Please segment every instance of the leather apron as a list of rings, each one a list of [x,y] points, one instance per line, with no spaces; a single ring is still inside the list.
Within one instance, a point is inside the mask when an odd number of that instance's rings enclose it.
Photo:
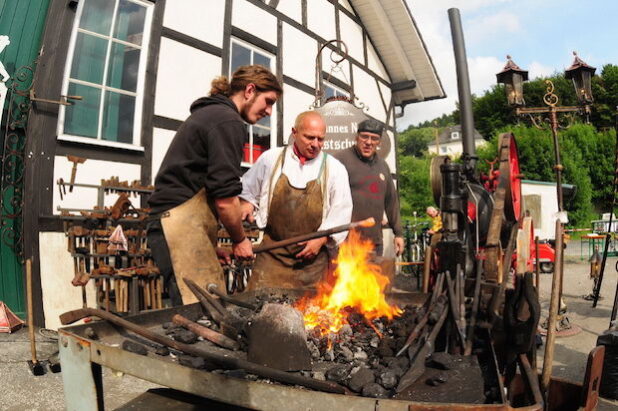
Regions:
[[[306,188],[300,189],[293,187],[286,175],[282,172],[272,192],[267,222],[262,243],[264,245],[299,235],[317,231],[322,222],[324,190],[326,178],[326,154],[323,154],[321,167],[317,178],[307,183]],[[296,254],[303,250],[305,245],[294,244],[289,246],[258,254],[255,261],[252,275],[248,285],[249,290],[264,288],[303,288],[311,286],[324,278],[328,267],[328,256],[325,246],[321,249],[316,257],[311,261],[295,258]],[[274,174],[280,163],[282,170],[285,159],[285,148],[273,169]]]
[[[161,218],[161,225],[170,252],[170,256],[179,291],[182,297],[183,304],[189,304],[197,301],[194,295],[186,285],[183,279],[188,278],[194,281],[201,287],[205,289],[209,283],[214,283],[221,289],[225,289],[224,274],[215,251],[217,240],[218,223],[214,206],[209,203],[205,189],[203,188],[190,199],[166,212]]]

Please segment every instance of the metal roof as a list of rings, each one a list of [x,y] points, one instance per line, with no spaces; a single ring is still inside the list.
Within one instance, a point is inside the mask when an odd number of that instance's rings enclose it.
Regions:
[[[447,97],[444,90],[428,51],[405,0],[349,0],[361,20],[391,79],[394,100],[396,105],[404,105],[411,103]]]

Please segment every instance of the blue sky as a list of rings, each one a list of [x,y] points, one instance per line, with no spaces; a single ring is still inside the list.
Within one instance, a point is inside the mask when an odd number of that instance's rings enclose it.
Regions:
[[[404,117],[398,120],[398,129],[405,129],[408,125],[431,119],[444,113],[450,113],[455,107],[457,92],[454,63],[447,10],[453,6],[460,9],[466,45],[472,92],[480,96],[495,83],[495,74],[501,70],[509,53],[520,67],[529,71],[530,79],[564,71],[573,61],[572,51],[577,51],[579,56],[599,72],[604,64],[618,64],[618,0],[604,0],[579,1],[571,0],[406,0],[436,67],[448,97],[440,100],[408,105],[405,110]]]

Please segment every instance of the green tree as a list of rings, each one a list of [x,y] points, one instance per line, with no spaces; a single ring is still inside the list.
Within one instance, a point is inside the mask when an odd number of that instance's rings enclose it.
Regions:
[[[398,135],[398,147],[400,155],[419,157],[423,155],[427,150],[428,143],[434,139],[436,129],[428,127],[426,128],[409,128]]]
[[[472,105],[474,116],[475,127],[484,138],[489,140],[495,131],[503,128],[510,124],[514,124],[515,120],[512,108],[508,106],[505,96],[504,86],[500,85],[495,85],[483,97],[474,97]]]
[[[600,76],[594,76],[592,82],[592,89],[595,102],[591,116],[591,122],[599,129],[606,129],[614,126],[614,117],[616,113],[618,104],[618,66],[607,64],[602,69]]]
[[[564,167],[563,183],[576,185],[577,189],[574,199],[564,203],[565,209],[569,212],[570,224],[577,226],[588,226],[595,213],[608,209],[611,202],[615,132],[598,133],[592,125],[576,124],[570,128],[559,132],[560,156]],[[494,135],[488,144],[478,150],[479,161],[478,169],[487,174],[488,167],[487,162],[497,158],[497,139],[499,134],[509,131],[514,133],[518,148],[520,168],[525,179],[555,182],[555,171],[553,170],[555,159],[552,136],[550,130],[540,130],[532,126],[527,127],[521,125],[504,128]]]
[[[409,218],[415,210],[419,215],[423,215],[427,206],[433,204],[433,197],[431,193],[429,180],[430,158],[426,157],[401,156],[399,160],[399,185],[401,208],[401,213],[404,218]]]
[[[457,123],[455,120],[453,113],[447,114],[446,113],[434,119],[426,121],[418,124],[415,128],[438,127],[442,128],[456,125]]]
[[[577,185],[577,191],[573,200],[564,204],[570,215],[571,225],[588,226],[595,213],[606,212],[611,207],[616,143],[615,116],[618,109],[618,65],[606,64],[592,80],[594,103],[591,111],[587,116],[592,125],[575,124],[570,128],[559,132],[562,162],[565,169],[563,175],[564,183]],[[527,120],[515,116],[513,108],[508,106],[502,85],[495,85],[481,97],[473,96],[473,109],[476,128],[489,143],[476,151],[479,158],[478,169],[486,173],[489,167],[486,161],[494,160],[497,155],[497,137],[501,132],[512,131],[517,139],[521,169],[526,179],[545,181],[555,181],[553,144],[550,130],[542,131],[528,125]],[[553,93],[559,97],[558,106],[574,106],[578,105],[572,82],[566,79],[561,72],[551,76],[530,81],[524,84],[524,94],[527,107],[547,107],[543,99],[548,90],[545,80],[550,79],[554,86]],[[460,123],[460,114],[458,106],[453,112],[413,128],[418,129],[431,126],[434,122],[441,127]],[[405,145],[400,145],[402,152],[419,156],[419,147],[406,140]],[[419,131],[419,135],[410,141],[419,142],[423,134]]]
[[[613,189],[613,183],[616,136],[615,131],[598,132],[592,125],[576,124],[561,132],[561,141],[563,145],[561,153],[565,167],[565,178],[572,177],[575,185],[575,179],[584,178],[576,176],[582,172],[587,175],[590,185],[590,212],[594,211],[600,213],[611,208]],[[569,161],[573,161],[573,175],[569,174]],[[588,197],[581,197],[579,201],[586,201]]]

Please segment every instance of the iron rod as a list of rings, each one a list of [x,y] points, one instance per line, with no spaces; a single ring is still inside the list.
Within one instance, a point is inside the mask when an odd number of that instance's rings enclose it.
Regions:
[[[328,229],[306,234],[296,236],[283,240],[260,246],[254,247],[253,252],[258,253],[272,250],[273,249],[282,247],[307,241],[314,239],[328,236],[336,233],[353,229],[359,227],[370,227],[376,224],[374,218],[369,218],[364,220],[342,225]]]

